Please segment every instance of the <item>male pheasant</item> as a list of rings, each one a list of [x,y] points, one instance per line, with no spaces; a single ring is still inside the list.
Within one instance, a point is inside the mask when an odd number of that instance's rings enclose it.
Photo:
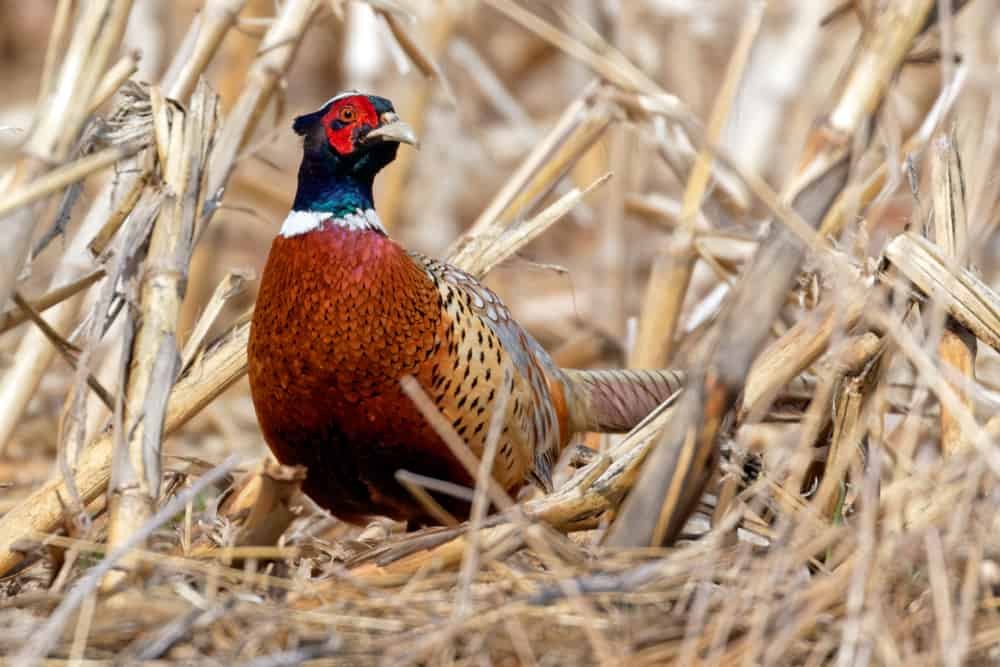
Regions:
[[[574,433],[584,431],[626,431],[679,389],[680,377],[668,371],[578,371],[558,369],[541,346],[515,322],[497,296],[471,276],[450,265],[408,251],[388,237],[373,207],[374,175],[395,158],[399,143],[416,144],[414,134],[384,98],[349,92],[334,97],[318,111],[295,119],[293,130],[305,139],[294,204],[271,248],[262,277],[249,343],[249,377],[253,400],[264,438],[280,462],[307,466],[306,494],[344,521],[361,522],[376,514],[421,523],[435,522],[394,477],[400,469],[468,486],[474,482],[401,388],[401,378],[413,376],[477,456],[483,452],[495,408],[506,405],[492,476],[512,494],[530,481],[550,490],[552,466]],[[468,504],[439,496],[444,507],[459,515],[468,512]]]

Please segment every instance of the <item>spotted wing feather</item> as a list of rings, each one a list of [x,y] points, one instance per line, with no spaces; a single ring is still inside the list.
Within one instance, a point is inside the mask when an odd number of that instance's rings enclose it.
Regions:
[[[514,490],[528,477],[546,490],[552,490],[551,471],[565,434],[560,433],[559,420],[549,390],[549,378],[559,372],[541,346],[515,322],[498,296],[470,275],[448,264],[413,253],[413,259],[423,266],[439,291],[447,329],[442,334],[442,343],[431,379],[430,391],[438,407],[478,456],[483,453],[493,413],[505,399],[506,405],[494,476],[506,488]]]

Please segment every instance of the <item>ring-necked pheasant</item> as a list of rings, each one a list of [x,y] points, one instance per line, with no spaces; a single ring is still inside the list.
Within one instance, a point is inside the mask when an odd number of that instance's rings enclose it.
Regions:
[[[625,432],[680,388],[680,376],[668,371],[576,371],[557,368],[542,347],[515,322],[497,296],[471,276],[450,265],[407,251],[387,236],[373,207],[374,175],[395,158],[399,143],[416,144],[414,133],[397,116],[388,99],[351,92],[332,97],[319,111],[296,118],[293,128],[305,141],[294,204],[271,248],[262,277],[249,343],[249,378],[254,404],[265,439],[280,462],[307,466],[306,493],[338,517],[357,522],[376,514],[421,522],[434,522],[394,477],[398,469],[471,486],[472,480],[400,387],[403,376],[414,376],[477,456],[482,454],[493,413],[504,391],[506,410],[492,474],[505,489],[514,493],[530,480],[550,490],[550,472],[558,455],[577,431]],[[438,498],[450,512],[467,513],[467,505],[452,499]]]

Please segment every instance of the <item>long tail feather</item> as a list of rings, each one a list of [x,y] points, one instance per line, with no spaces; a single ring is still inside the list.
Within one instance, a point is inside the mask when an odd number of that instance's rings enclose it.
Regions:
[[[569,385],[569,426],[572,431],[626,432],[630,430],[663,402],[675,400],[683,387],[684,377],[683,372],[668,370],[575,370],[565,369],[563,373]]]

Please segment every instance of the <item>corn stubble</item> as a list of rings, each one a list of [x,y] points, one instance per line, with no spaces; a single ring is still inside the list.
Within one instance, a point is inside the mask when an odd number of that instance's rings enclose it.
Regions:
[[[139,77],[130,15],[148,10],[125,0],[57,4],[34,91],[35,119],[0,181],[0,342],[6,355],[0,381],[0,567],[5,627],[0,650],[25,665],[51,659],[194,660],[287,664],[325,657],[356,664],[607,664],[985,664],[995,659],[1000,552],[994,510],[1000,474],[996,388],[1000,386],[1000,304],[996,247],[1000,105],[994,78],[1000,11],[990,3],[913,0],[843,4],[825,16],[807,3],[721,1],[665,10],[658,2],[623,3],[611,14],[596,3],[451,3],[219,0],[179,3],[173,26],[158,26],[171,49],[162,75]],[[485,480],[472,491],[403,472],[399,478],[436,517],[432,490],[468,494],[477,509],[471,522],[409,532],[388,522],[353,528],[321,515],[297,492],[306,472],[266,461],[244,381],[254,274],[295,185],[288,117],[354,82],[341,41],[368,10],[391,57],[365,84],[397,100],[400,114],[421,130],[424,151],[400,157],[377,193],[391,232],[490,280],[539,339],[578,366],[668,366],[686,371],[686,390],[621,439],[586,441],[562,468],[554,494],[510,498]],[[471,471],[481,466],[428,404],[426,416]],[[406,391],[421,406],[419,386]]]

